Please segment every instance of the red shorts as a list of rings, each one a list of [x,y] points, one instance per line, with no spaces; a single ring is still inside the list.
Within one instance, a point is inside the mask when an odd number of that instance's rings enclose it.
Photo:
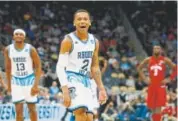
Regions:
[[[166,102],[166,86],[162,85],[149,85],[148,89],[147,104],[148,108],[152,109],[156,109],[154,108],[165,106]]]

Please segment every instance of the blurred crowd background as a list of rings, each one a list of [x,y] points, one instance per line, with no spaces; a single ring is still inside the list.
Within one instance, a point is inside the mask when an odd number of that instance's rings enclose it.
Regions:
[[[32,44],[37,50],[42,62],[43,71],[40,82],[40,91],[38,95],[38,104],[52,104],[61,103],[61,97],[62,95],[59,82],[55,73],[57,60],[59,54],[60,44],[65,34],[66,34],[74,30],[73,23],[73,13],[78,9],[82,8],[87,10],[91,13],[92,25],[89,31],[95,35],[100,41],[100,54],[99,58],[101,71],[102,71],[103,81],[109,96],[107,103],[98,109],[98,121],[150,121],[151,112],[146,106],[145,102],[147,94],[147,85],[144,81],[140,79],[136,70],[137,65],[146,57],[152,55],[152,46],[158,43],[163,47],[162,54],[169,57],[175,63],[177,63],[177,1],[151,2],[132,1],[126,2],[97,2],[93,1],[87,2],[62,2],[58,1],[29,2],[7,2],[9,1],[0,3],[0,48],[1,52],[0,57],[0,67],[5,81],[5,78],[3,56],[3,48],[12,43],[12,38],[13,30],[17,28],[23,28],[27,34],[26,42]],[[164,116],[163,120],[174,121],[177,117],[177,78],[167,85],[167,99],[168,101],[162,112]],[[11,103],[11,97],[1,85],[0,88],[0,104]],[[142,69],[148,77],[147,68]],[[167,69],[167,76],[170,72],[170,69]]]

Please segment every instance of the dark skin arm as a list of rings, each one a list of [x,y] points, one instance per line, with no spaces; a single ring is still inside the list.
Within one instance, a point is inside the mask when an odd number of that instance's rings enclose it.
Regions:
[[[100,103],[103,103],[101,104],[105,103],[105,102],[107,99],[107,97],[105,89],[102,81],[100,68],[99,67],[99,59],[98,55],[99,49],[99,43],[97,39],[96,42],[96,47],[93,55],[91,69],[92,76],[94,79],[96,83],[99,90],[99,99]]]
[[[101,73],[104,74],[107,68],[107,61],[108,60],[104,59],[104,66],[101,70]]]
[[[4,51],[5,63],[6,76],[7,80],[7,89],[10,94],[11,92],[11,61],[8,54],[8,47],[6,47]]]
[[[148,58],[144,59],[139,65],[137,69],[138,72],[141,79],[145,81],[150,81],[151,80],[147,80],[145,75],[144,74],[142,70],[145,65],[148,64],[149,60],[149,56]],[[146,82],[148,83],[150,82]]]
[[[174,69],[176,68],[176,64],[175,64],[167,57],[165,57],[164,60],[167,65],[173,70],[171,71],[176,71]],[[169,77],[165,79],[161,82],[164,84],[169,83],[171,80],[171,78]]]
[[[31,91],[31,95],[34,95],[38,93],[38,86],[41,75],[41,63],[40,58],[35,48],[32,48],[31,51],[31,56],[33,61],[35,73],[35,81]]]
[[[166,56],[164,60],[167,65],[172,69],[174,69],[176,66],[176,64],[175,64],[168,58]]]

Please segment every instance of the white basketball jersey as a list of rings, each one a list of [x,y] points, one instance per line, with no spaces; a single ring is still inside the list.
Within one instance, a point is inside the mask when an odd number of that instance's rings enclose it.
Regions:
[[[30,51],[31,53],[31,47],[33,47],[29,44],[25,43],[24,46],[24,48],[23,49],[19,51],[20,50],[15,49],[15,45],[13,44],[9,45],[8,48],[9,57],[11,61],[11,75],[17,77],[25,77],[33,73],[34,73],[33,68],[33,62],[31,58]]]
[[[95,38],[92,34],[88,34],[88,38],[87,41],[84,41],[80,40],[74,32],[71,33],[66,36],[69,36],[71,38],[72,42],[72,49],[69,55],[69,62],[67,68],[66,66],[66,71],[69,71],[89,76],[91,68],[92,59],[96,44],[96,42]]]

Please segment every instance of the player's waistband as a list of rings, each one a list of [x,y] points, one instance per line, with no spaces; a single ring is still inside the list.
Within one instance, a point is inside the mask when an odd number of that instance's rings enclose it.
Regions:
[[[12,80],[12,84],[20,86],[28,86],[33,85],[35,78],[35,77],[34,73],[31,74],[25,77],[17,77],[12,75],[12,79],[10,80]]]
[[[78,72],[70,71],[68,70],[65,72],[70,73],[74,73],[74,74],[82,76],[86,78],[90,78],[90,73],[86,74],[85,75]]]
[[[22,79],[29,78],[35,76],[35,74],[33,73],[31,74],[30,74],[24,77],[18,77],[13,75],[11,76],[17,79]]]

